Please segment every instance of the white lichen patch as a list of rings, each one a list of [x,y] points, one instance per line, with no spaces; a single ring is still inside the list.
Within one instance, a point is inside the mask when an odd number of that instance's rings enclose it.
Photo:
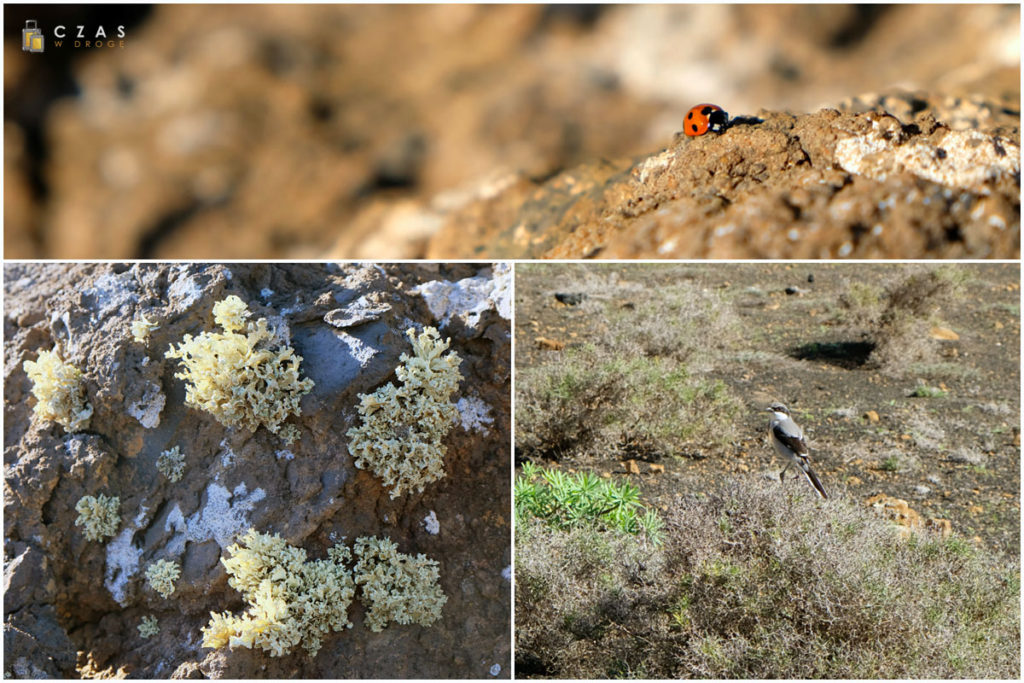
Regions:
[[[377,632],[382,630],[392,621],[402,624],[416,623],[427,627],[441,618],[441,609],[448,600],[439,586],[439,572],[438,563],[421,554],[413,556],[397,552],[397,545],[387,538],[361,537],[355,541],[354,554],[358,560],[353,572],[356,585],[361,586],[363,602],[368,606],[365,623],[370,630]]]
[[[338,339],[348,346],[351,357],[357,361],[361,367],[365,368],[378,352],[378,351],[358,338],[343,331],[335,333]]]
[[[161,413],[166,401],[166,397],[161,390],[160,386],[152,382],[147,382],[142,397],[138,400],[127,405],[126,412],[148,430],[159,426]]]
[[[874,130],[866,134],[843,139],[837,142],[835,154],[836,163],[848,172],[883,181],[892,175],[902,172],[909,172],[919,177],[944,186],[983,192],[986,185],[1004,176],[1020,173],[1020,147],[1007,139],[970,130],[949,132],[937,142],[923,138],[899,146],[895,139],[885,140],[882,130]]]
[[[92,406],[86,400],[81,371],[70,364],[63,361],[57,353],[45,350],[40,352],[36,361],[25,361],[22,366],[28,377],[33,383],[32,392],[37,401],[34,411],[36,415],[45,420],[54,421],[62,425],[67,433],[74,433],[88,428],[93,412]]]
[[[128,605],[127,590],[133,577],[139,572],[140,560],[143,550],[131,543],[136,529],[129,527],[124,529],[111,541],[106,545],[106,566],[104,578],[104,585],[117,603],[123,607]]]
[[[489,310],[496,310],[501,317],[511,320],[511,269],[508,263],[499,263],[494,266],[491,277],[479,276],[463,279],[456,282],[441,280],[426,282],[412,289],[412,293],[422,296],[432,314],[439,321],[441,329],[447,326],[453,318],[459,318],[467,326],[473,328],[479,324],[482,314]]]
[[[225,333],[205,332],[196,337],[186,334],[176,349],[173,344],[164,356],[180,361],[183,370],[174,376],[186,382],[186,404],[208,411],[222,424],[229,427],[240,426],[254,432],[261,425],[276,435],[289,415],[300,415],[299,400],[313,388],[313,380],[300,378],[299,370],[302,359],[290,346],[274,344],[279,335],[268,330],[266,318],[250,324],[245,321],[249,314],[245,302],[232,294],[213,306],[215,322],[224,329]]]
[[[227,613],[211,613],[211,622],[203,630],[202,646],[208,648],[236,647],[259,648],[276,657],[285,655],[301,644],[312,658],[319,651],[324,636],[351,626],[346,613],[354,595],[353,579],[346,566],[352,557],[348,547],[336,545],[329,549],[327,559],[306,561],[306,550],[290,546],[277,535],[262,534],[250,529],[240,541],[227,549],[232,557],[220,559],[229,575],[229,585],[241,593],[250,606],[240,617]]]
[[[85,290],[83,300],[86,306],[101,318],[109,316],[137,299],[134,276],[130,271],[119,274],[106,273],[97,278],[91,287]]]
[[[190,267],[186,264],[181,264],[178,269],[179,275],[168,287],[168,298],[178,306],[187,309],[200,300],[204,295],[203,289],[200,283],[192,276],[186,273]]]
[[[86,539],[90,541],[101,541],[105,538],[115,534],[120,523],[120,514],[119,510],[120,502],[119,497],[108,497],[101,494],[97,497],[85,496],[76,503],[75,510],[80,514],[75,521],[75,526],[83,526]]]
[[[180,446],[175,446],[174,448],[161,453],[157,460],[156,465],[157,469],[166,476],[173,484],[181,479],[185,465],[185,457],[180,451]]]
[[[462,428],[466,431],[476,431],[486,435],[489,431],[488,426],[493,424],[494,420],[489,406],[478,397],[462,397],[456,403],[456,407],[459,413]]]
[[[371,302],[364,295],[343,307],[329,312],[324,316],[324,321],[333,326],[341,328],[350,327],[377,320],[392,307],[388,304],[381,302]]]
[[[164,598],[169,597],[175,590],[174,583],[180,576],[180,567],[177,562],[166,560],[159,560],[147,566],[146,577],[149,585]]]
[[[137,627],[140,635],[143,639],[147,639],[159,633],[159,628],[157,619],[151,615],[146,615],[142,617],[140,625]]]
[[[359,409],[362,423],[346,432],[350,440],[349,449],[358,468],[369,468],[391,489],[390,496],[395,498],[408,490],[422,491],[425,485],[444,476],[444,458],[446,448],[442,441],[454,422],[457,412],[450,399],[462,378],[458,368],[461,358],[454,352],[444,354],[451,340],[441,341],[437,330],[428,327],[418,336],[411,327],[407,332],[413,347],[414,355],[402,354],[396,375],[402,385],[399,389],[389,383],[370,394],[361,394]]]
[[[142,343],[148,342],[150,334],[154,330],[159,328],[159,324],[149,320],[145,314],[140,314],[139,318],[131,322],[130,327],[131,333],[135,342]]]
[[[440,532],[440,526],[434,510],[430,510],[428,515],[423,520],[424,527],[429,534],[436,535]]]
[[[234,494],[224,487],[216,483],[210,483],[207,487],[205,495],[206,503],[201,509],[187,519],[185,526],[187,541],[202,543],[214,539],[222,549],[230,544],[238,533],[249,527],[247,516],[254,508],[257,503],[265,498],[265,493],[260,487],[249,493],[243,484],[236,486]]]

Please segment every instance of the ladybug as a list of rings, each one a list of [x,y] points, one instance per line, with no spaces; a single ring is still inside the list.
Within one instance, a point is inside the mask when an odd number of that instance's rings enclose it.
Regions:
[[[719,106],[705,103],[696,105],[689,110],[684,119],[684,131],[686,135],[691,137],[703,135],[710,130],[717,133],[723,132],[728,122],[728,114]]]

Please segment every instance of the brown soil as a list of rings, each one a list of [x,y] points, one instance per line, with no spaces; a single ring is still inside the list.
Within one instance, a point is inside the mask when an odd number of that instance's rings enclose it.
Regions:
[[[540,184],[521,179],[496,196],[482,199],[449,216],[427,252],[432,258],[454,253],[461,257],[570,258],[1014,258],[1019,256],[1020,201],[1019,129],[1012,126],[983,133],[975,128],[959,132],[936,120],[937,106],[901,120],[888,113],[916,98],[924,107],[926,96],[887,97],[873,112],[846,115],[832,109],[801,116],[762,111],[755,117],[740,117],[721,135],[710,132],[695,139],[678,133],[669,149],[638,160],[585,165]],[[952,121],[954,113],[942,113],[942,121]]]
[[[767,414],[762,410],[774,400],[788,404],[809,436],[813,464],[831,495],[865,502],[881,493],[903,500],[923,518],[950,519],[954,532],[1014,557],[1020,552],[1020,371],[1020,271],[1018,265],[962,266],[971,274],[964,297],[939,314],[960,339],[940,342],[940,355],[930,369],[894,377],[865,367],[865,340],[857,331],[833,324],[838,297],[852,280],[879,282],[913,266],[859,264],[585,265],[534,264],[517,268],[516,368],[558,361],[557,342],[574,346],[600,337],[608,328],[600,306],[620,308],[638,297],[657,299],[661,285],[683,281],[722,293],[739,319],[740,341],[716,351],[716,340],[707,340],[707,352],[700,360],[708,377],[723,380],[748,408],[740,417],[740,438],[721,449],[695,444],[685,454],[659,459],[663,474],[646,462],[635,462],[638,473],[629,474],[630,465],[594,451],[562,461],[556,466],[624,477],[640,487],[646,500],[663,507],[682,491],[700,496],[738,478],[750,486],[779,486],[778,474],[783,465],[766,440]],[[555,300],[555,292],[572,292],[584,269],[600,278],[618,272],[618,283],[644,287],[625,295],[610,284],[600,305],[567,306]],[[919,379],[948,390],[946,398],[911,397]],[[789,488],[809,485],[792,475],[783,484]],[[875,410],[878,422],[867,415]]]

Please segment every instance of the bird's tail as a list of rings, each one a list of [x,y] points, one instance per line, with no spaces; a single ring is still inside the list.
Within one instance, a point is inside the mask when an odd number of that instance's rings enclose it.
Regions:
[[[828,496],[818,477],[807,462],[800,462],[801,468],[805,475],[808,481],[822,498],[827,500]]]

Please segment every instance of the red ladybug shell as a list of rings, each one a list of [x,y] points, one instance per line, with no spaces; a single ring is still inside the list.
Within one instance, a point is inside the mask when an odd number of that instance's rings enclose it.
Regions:
[[[717,133],[724,131],[729,115],[716,105],[704,103],[696,105],[689,110],[684,119],[684,131],[687,136],[701,136],[710,130]]]

